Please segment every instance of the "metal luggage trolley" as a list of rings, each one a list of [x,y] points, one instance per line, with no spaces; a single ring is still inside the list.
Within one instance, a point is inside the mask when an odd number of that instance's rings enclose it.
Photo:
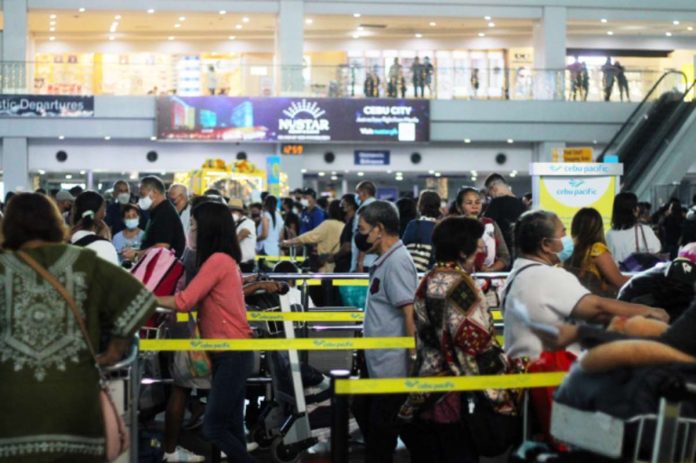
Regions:
[[[624,420],[599,412],[583,411],[557,402],[553,403],[551,430],[554,437],[575,447],[607,457],[634,463],[687,463],[696,461],[696,418],[682,416],[682,408],[685,403],[696,401],[696,384],[686,384],[683,389],[692,396],[688,400],[676,401],[661,397],[657,414],[640,415]],[[627,436],[627,426],[638,427],[631,455],[623,455]],[[646,452],[646,445],[652,441],[651,452]]]

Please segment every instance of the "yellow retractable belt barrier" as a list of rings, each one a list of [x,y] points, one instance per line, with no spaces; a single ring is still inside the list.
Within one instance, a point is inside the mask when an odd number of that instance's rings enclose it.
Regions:
[[[276,262],[286,261],[293,262],[304,262],[305,258],[300,256],[296,257],[284,256],[270,256],[263,255],[259,256],[256,256],[255,260],[257,261],[264,260]]]
[[[491,389],[520,389],[544,387],[554,387],[560,385],[567,373],[562,371],[552,373],[542,373],[453,377],[396,378],[392,379],[374,379],[336,380],[336,393],[344,395],[432,392],[471,391]]]
[[[332,338],[314,339],[306,338],[294,339],[272,338],[250,339],[180,339],[140,340],[140,350],[145,351],[257,351],[312,350],[346,350],[369,349],[415,349],[415,339],[410,337],[384,337],[382,338]]]
[[[356,322],[364,320],[364,312],[295,312],[291,313],[273,312],[251,311],[247,313],[247,321],[275,321],[279,322],[283,321],[302,322]],[[187,322],[189,318],[189,313],[176,313],[177,322]],[[503,319],[500,311],[490,311],[494,321],[500,321]],[[197,312],[190,312],[195,319],[197,316]]]

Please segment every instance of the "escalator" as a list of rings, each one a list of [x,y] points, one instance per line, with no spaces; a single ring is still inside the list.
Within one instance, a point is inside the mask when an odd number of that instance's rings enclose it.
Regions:
[[[694,154],[689,145],[696,131],[696,102],[687,99],[694,86],[687,86],[687,78],[682,72],[671,71],[664,74],[653,87],[646,97],[631,115],[604,150],[598,159],[601,163],[609,153],[615,155],[624,165],[623,190],[635,192],[642,199],[649,200],[652,184],[679,182],[694,161]]]

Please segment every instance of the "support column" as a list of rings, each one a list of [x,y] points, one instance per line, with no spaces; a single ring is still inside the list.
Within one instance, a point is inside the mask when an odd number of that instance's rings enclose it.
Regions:
[[[3,4],[4,27],[2,41],[1,57],[3,62],[1,71],[3,76],[0,90],[5,93],[27,93],[27,40],[28,36],[27,13],[27,0],[5,0]]]
[[[4,190],[6,193],[11,191],[16,192],[24,192],[31,191],[29,177],[27,139],[18,137],[5,137],[3,140],[3,174]]]
[[[288,186],[291,191],[298,188],[303,188],[303,178],[302,169],[304,164],[302,156],[285,155],[281,157],[281,171],[287,175]]]
[[[565,88],[566,31],[567,12],[565,7],[548,6],[543,8],[543,17],[533,27],[534,65],[536,70],[535,81],[535,99],[564,99]]]
[[[275,47],[275,72],[276,94],[285,96],[302,94],[304,88],[304,84],[302,72],[303,66],[304,24],[304,5],[303,0],[280,0],[279,11],[276,22]]]

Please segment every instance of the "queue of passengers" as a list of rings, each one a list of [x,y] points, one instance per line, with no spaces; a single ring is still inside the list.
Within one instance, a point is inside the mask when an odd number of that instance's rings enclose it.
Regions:
[[[659,251],[649,228],[640,223],[636,196],[625,192],[616,197],[610,232],[605,237],[602,216],[593,209],[580,209],[569,231],[553,212],[528,209],[502,176],[494,173],[485,180],[486,195],[473,188],[463,188],[450,205],[434,191],[423,191],[417,200],[379,201],[375,184],[362,181],[353,193],[330,202],[311,189],[295,190],[290,198],[263,197],[262,202],[248,205],[210,189],[198,197],[190,197],[184,185],[166,186],[158,177],[144,177],[133,193],[127,181],[116,182],[110,200],[93,191],[56,193],[53,200],[41,193],[16,193],[4,207],[0,267],[5,283],[5,317],[0,335],[0,392],[7,400],[0,402],[0,461],[25,462],[51,461],[57,456],[82,461],[102,461],[106,446],[99,411],[97,371],[67,300],[74,297],[100,365],[112,364],[124,356],[133,335],[158,307],[197,312],[201,338],[248,339],[253,335],[246,318],[245,297],[259,289],[282,293],[284,284],[256,281],[257,256],[276,257],[292,246],[313,246],[311,265],[326,272],[368,272],[364,337],[416,337],[416,350],[365,350],[360,376],[371,378],[508,374],[526,371],[552,345],[580,354],[579,346],[573,344],[584,321],[606,326],[615,317],[646,317],[665,324],[677,318],[681,330],[668,339],[672,346],[696,357],[692,341],[683,335],[696,314],[692,284],[682,288],[683,297],[669,307],[659,293],[670,273],[648,271],[629,280],[619,269],[627,262],[644,262]],[[488,436],[474,424],[481,421],[475,410],[491,410],[514,427],[521,408],[519,391],[490,389],[474,395],[461,393],[359,396],[351,406],[363,435],[367,462],[391,462],[400,436],[414,461],[477,462]],[[251,354],[243,352],[211,352],[212,370],[202,422],[202,435],[235,462],[253,461],[244,426],[246,378],[251,374]],[[185,281],[174,294],[157,298],[125,270],[156,248],[166,248],[188,263]],[[190,391],[202,386],[176,382],[166,405],[163,461],[205,461],[178,443]],[[485,283],[477,274],[511,269],[500,303],[504,316],[504,347],[496,337]],[[33,269],[45,267],[66,289],[61,291]],[[679,249],[685,266],[696,261],[692,245]],[[550,338],[534,326],[556,326],[560,335]]]

